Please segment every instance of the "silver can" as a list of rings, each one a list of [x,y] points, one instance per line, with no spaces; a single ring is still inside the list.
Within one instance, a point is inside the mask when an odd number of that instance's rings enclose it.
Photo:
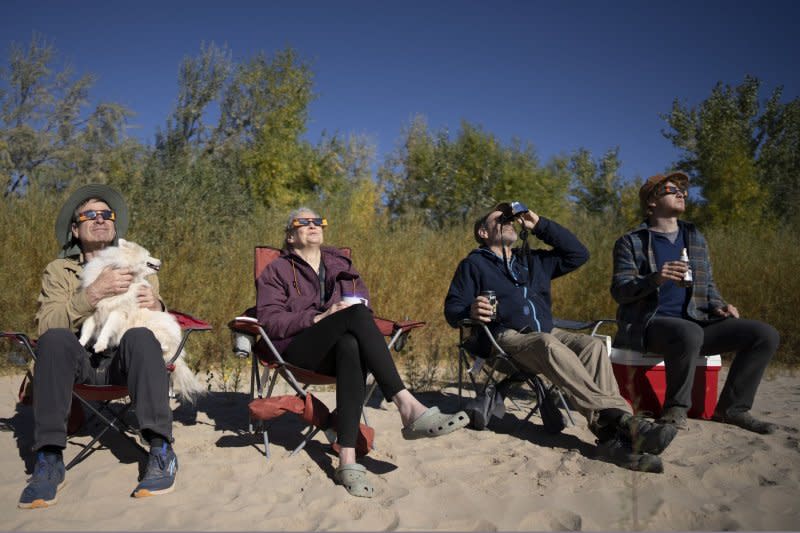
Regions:
[[[491,290],[485,290],[480,292],[480,296],[487,298],[489,302],[492,307],[492,311],[491,320],[496,320],[497,316],[497,299],[495,291]]]

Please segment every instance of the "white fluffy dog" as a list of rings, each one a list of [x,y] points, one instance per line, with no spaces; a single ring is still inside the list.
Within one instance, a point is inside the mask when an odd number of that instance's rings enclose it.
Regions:
[[[137,294],[140,287],[149,285],[146,276],[156,273],[160,269],[161,260],[151,257],[149,251],[134,242],[119,239],[119,245],[103,249],[85,265],[81,287],[85,288],[93,283],[105,268],[130,268],[133,274],[133,280],[129,288],[125,293],[101,299],[98,303],[94,313],[86,319],[81,328],[80,343],[85,346],[89,343],[91,339],[95,339],[94,350],[100,352],[110,347],[118,346],[122,337],[127,330],[136,327],[144,327],[152,331],[161,346],[165,362],[174,356],[182,338],[181,328],[174,316],[166,312],[156,311],[139,307],[137,300]],[[204,392],[203,386],[184,361],[185,351],[175,360],[173,375],[174,382],[182,398],[192,402],[197,395]]]

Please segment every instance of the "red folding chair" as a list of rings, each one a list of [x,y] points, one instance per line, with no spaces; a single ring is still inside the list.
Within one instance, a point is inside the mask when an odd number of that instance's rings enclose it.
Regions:
[[[317,373],[291,364],[283,359],[264,330],[255,317],[255,307],[251,307],[228,324],[232,332],[234,353],[241,357],[251,359],[250,415],[249,432],[254,433],[262,432],[265,449],[264,453],[267,460],[270,456],[268,434],[265,417],[260,414],[265,411],[276,412],[287,400],[271,396],[279,376],[294,390],[297,396],[305,402],[309,387],[316,385],[331,385],[336,383],[336,377]],[[397,321],[375,317],[375,323],[380,331],[387,339],[388,348],[399,352],[405,345],[411,331],[424,326],[426,322],[409,320]],[[254,277],[255,281],[269,264],[280,256],[281,249],[267,246],[257,246],[254,251]],[[291,457],[302,450],[305,446],[324,426],[314,424],[309,416],[304,415],[304,419],[309,425],[303,440],[290,454]],[[365,406],[378,384],[373,381],[368,390],[364,400]],[[263,402],[274,402],[277,409],[263,409]],[[345,256],[351,257],[351,248],[338,248]],[[368,425],[366,412],[362,410],[364,423]],[[268,383],[268,387],[265,395],[263,385]],[[259,372],[260,366],[264,371]]]
[[[95,447],[95,445],[109,429],[113,429],[141,451],[146,452],[129,433],[141,438],[139,430],[127,423],[123,418],[132,407],[127,386],[121,385],[99,385],[75,384],[72,393],[72,402],[68,427],[68,433],[72,434],[80,428],[85,421],[83,408],[88,409],[91,415],[102,422],[102,428],[78,453],[66,466],[67,471],[102,446]],[[174,364],[183,349],[190,334],[196,331],[208,331],[212,329],[211,325],[187,314],[176,311],[169,311],[180,323],[183,334],[181,341],[175,353],[165,366],[167,372],[172,372],[175,368]],[[22,332],[1,332],[0,336],[23,346],[32,360],[36,361],[35,348],[36,341]],[[30,399],[26,394],[27,374],[20,389],[19,398],[21,403],[29,403]]]

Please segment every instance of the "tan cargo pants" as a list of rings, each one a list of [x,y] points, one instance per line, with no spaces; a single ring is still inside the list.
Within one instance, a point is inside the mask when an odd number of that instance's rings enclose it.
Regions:
[[[591,426],[596,420],[596,413],[604,409],[616,408],[632,414],[631,407],[620,394],[605,343],[597,337],[569,332],[555,328],[551,333],[520,333],[513,330],[506,330],[498,335],[497,342],[523,369],[543,376],[560,388],[572,406],[587,418]]]

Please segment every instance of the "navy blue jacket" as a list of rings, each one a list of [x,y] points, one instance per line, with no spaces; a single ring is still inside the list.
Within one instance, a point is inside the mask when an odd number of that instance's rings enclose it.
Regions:
[[[451,326],[458,327],[458,321],[470,317],[470,306],[482,290],[495,290],[498,303],[497,310],[498,318],[489,327],[495,333],[500,327],[524,331],[550,332],[553,327],[551,304],[551,280],[575,270],[589,260],[589,252],[573,233],[553,221],[541,216],[532,233],[545,243],[552,246],[551,250],[529,250],[526,266],[521,248],[514,248],[509,262],[510,274],[503,264],[503,259],[486,247],[481,247],[474,250],[458,265],[445,300],[445,318]]]

